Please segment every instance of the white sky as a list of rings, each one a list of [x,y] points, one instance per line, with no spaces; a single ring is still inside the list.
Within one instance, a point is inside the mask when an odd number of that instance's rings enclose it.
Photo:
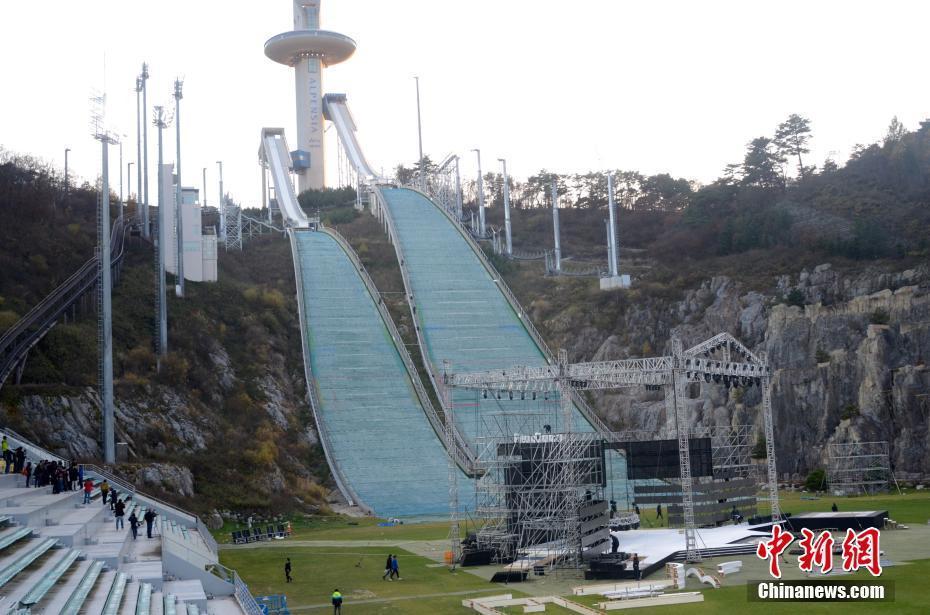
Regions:
[[[387,169],[417,160],[414,75],[420,75],[424,149],[436,161],[453,150],[463,155],[463,172],[474,172],[472,148],[480,146],[485,169],[499,170],[495,159],[506,156],[511,173],[522,178],[542,168],[563,172],[613,168],[661,172],[703,181],[715,179],[727,163],[741,160],[745,143],[755,136],[770,134],[791,111],[810,117],[814,131],[812,161],[819,164],[831,150],[843,161],[854,144],[879,140],[893,114],[911,128],[930,115],[930,81],[926,77],[926,29],[930,19],[930,2],[762,1],[494,0],[322,0],[322,26],[354,37],[360,48],[348,62],[326,70],[323,91],[346,93],[371,165]],[[260,197],[257,152],[261,126],[283,126],[293,142],[295,117],[293,71],[263,57],[264,40],[292,27],[291,0],[230,1],[200,0],[117,1],[1,0],[0,13],[0,145],[63,165],[63,149],[69,146],[72,172],[87,180],[98,175],[99,148],[88,133],[89,96],[93,87],[108,90],[108,124],[125,134],[124,163],[135,160],[135,78],[144,59],[150,63],[149,104],[173,105],[172,81],[179,74],[185,78],[182,112],[184,184],[201,186],[201,168],[208,167],[208,204],[216,204],[216,159],[224,160],[225,187],[240,201],[253,205]],[[156,142],[150,126],[150,190],[154,201]],[[111,151],[113,187],[118,191],[117,148]],[[174,128],[166,139],[166,159],[174,161]]]

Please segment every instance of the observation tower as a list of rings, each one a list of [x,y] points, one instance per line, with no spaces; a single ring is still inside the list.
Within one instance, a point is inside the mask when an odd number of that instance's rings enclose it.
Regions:
[[[356,46],[355,40],[341,34],[320,29],[320,0],[293,0],[294,20],[294,30],[272,37],[265,43],[264,50],[267,57],[277,62],[294,68],[296,89],[297,149],[291,153],[292,167],[297,174],[299,192],[309,189],[320,189],[324,187],[324,159],[322,89],[322,69],[344,61],[354,53]]]

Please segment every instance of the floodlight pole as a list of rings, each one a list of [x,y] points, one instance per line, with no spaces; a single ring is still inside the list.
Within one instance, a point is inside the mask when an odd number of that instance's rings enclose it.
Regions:
[[[176,289],[176,295],[182,299],[185,295],[184,254],[183,219],[183,196],[181,174],[181,141],[180,118],[180,101],[182,97],[182,90],[183,82],[177,78],[174,84],[175,110],[176,144],[176,213],[177,256],[176,275],[177,282]]]
[[[115,463],[114,395],[113,390],[112,315],[110,244],[108,149],[111,139],[104,131],[94,136],[101,142],[102,152],[102,180],[100,200],[99,223],[100,231],[98,253],[100,308],[99,322],[100,332],[100,394],[102,403],[104,460],[107,465]]]
[[[477,185],[477,194],[479,214],[479,237],[484,238],[486,233],[484,195],[483,190],[483,180],[481,166],[481,160],[480,149],[472,149],[477,155],[478,174]]]
[[[556,272],[561,272],[561,258],[560,231],[558,201],[558,194],[557,183],[554,179],[551,186],[552,210],[554,238],[554,257],[555,261],[554,266]]]
[[[143,87],[141,75],[136,78],[137,108],[137,156],[136,160],[137,178],[137,195],[136,202],[137,210],[136,214],[140,223],[143,227],[143,236],[148,237],[142,215],[143,207],[142,174],[143,169],[142,160],[142,125],[146,120],[145,115],[141,111],[141,94]]]
[[[156,240],[157,244],[158,272],[158,296],[157,305],[158,327],[158,337],[157,350],[159,359],[158,366],[160,367],[162,359],[166,357],[168,349],[167,336],[166,278],[166,245],[167,239],[165,211],[168,205],[164,189],[163,129],[167,127],[162,106],[154,106],[155,115],[153,123],[158,129],[158,235]]]
[[[425,191],[426,187],[425,172],[425,168],[423,156],[422,135],[421,115],[420,104],[419,81],[419,77],[415,75],[416,89],[417,113],[418,139],[419,147],[420,184],[421,190]]]
[[[219,177],[219,188],[218,205],[220,220],[220,238],[225,244],[226,238],[226,226],[225,203],[225,199],[223,189],[223,174],[222,161],[216,161],[219,169],[218,175]]]
[[[510,198],[509,185],[506,162],[506,159],[497,159],[502,163],[503,171],[503,193],[505,220],[506,253],[508,257],[512,256],[511,218],[510,213]]]
[[[147,134],[147,123],[142,119],[143,141],[143,162],[144,168],[142,174],[143,178],[144,194],[142,212],[142,233],[144,238],[150,239],[149,220],[149,176],[148,157]],[[142,98],[142,113],[141,117],[145,118],[147,114],[147,81],[149,76],[147,63],[143,63],[142,68],[141,80]]]
[[[609,217],[609,234],[608,239],[609,263],[610,277],[617,277],[619,270],[618,265],[618,248],[616,238],[616,209],[615,204],[612,173],[607,173],[608,195]]]
[[[202,180],[203,192],[202,196],[201,205],[205,209],[207,205],[207,198],[206,177],[207,169],[205,166],[202,170],[202,176],[203,176]]]

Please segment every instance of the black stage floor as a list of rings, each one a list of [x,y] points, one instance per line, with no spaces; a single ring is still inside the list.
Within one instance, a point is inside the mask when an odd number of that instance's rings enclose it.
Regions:
[[[796,533],[803,528],[813,530],[833,530],[844,531],[848,529],[852,529],[857,531],[868,528],[884,529],[884,519],[889,517],[888,511],[850,511],[848,512],[818,512],[804,513],[793,515],[786,520],[786,526]]]

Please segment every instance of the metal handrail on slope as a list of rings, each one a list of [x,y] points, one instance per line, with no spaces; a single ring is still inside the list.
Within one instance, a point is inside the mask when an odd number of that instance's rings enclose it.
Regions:
[[[57,323],[57,319],[96,283],[98,270],[98,256],[95,254],[64,282],[46,296],[24,316],[0,337],[0,387],[31,348],[35,346]],[[124,256],[125,235],[128,227],[124,222],[123,217],[119,216],[114,222],[111,232],[111,267],[118,267]]]
[[[495,281],[529,334],[541,351],[549,364],[554,364],[556,360],[554,355],[509,287],[503,277],[489,260],[482,249],[462,222],[451,212],[445,207],[437,206],[438,210],[448,218],[470,246],[486,269]],[[577,392],[572,389],[571,394],[573,402],[583,416],[601,436],[610,441],[616,441],[616,436]],[[436,204],[427,194],[415,188],[406,188],[421,195],[431,203]],[[389,211],[384,215],[388,221],[388,227],[393,229],[393,223]],[[383,195],[378,188],[379,197],[383,199]],[[405,277],[405,286],[409,280]],[[399,244],[395,240],[395,248]],[[421,342],[421,349],[425,347]]]
[[[320,227],[321,231],[331,236],[343,249],[356,269],[373,300],[377,298],[377,308],[390,334],[395,342],[395,346],[404,364],[422,407],[434,431],[441,441],[445,442],[447,449],[451,446],[453,459],[466,475],[475,475],[477,461],[471,449],[466,446],[456,427],[455,430],[455,441],[451,443],[446,442],[444,422],[439,417],[420,379],[419,375],[400,334],[381,297],[379,292],[354,250],[346,239],[334,229]]]
[[[303,281],[295,230],[289,228],[288,235],[291,246],[295,272],[299,322],[301,333],[302,354],[308,398],[313,416],[320,436],[320,442],[337,487],[341,494],[345,497],[349,504],[358,506],[363,510],[369,513],[374,512],[360,500],[343,475],[329,447],[329,435],[325,425],[321,418],[321,405],[315,389],[315,379],[311,370],[309,349],[306,337],[306,320],[304,316],[303,301]]]

